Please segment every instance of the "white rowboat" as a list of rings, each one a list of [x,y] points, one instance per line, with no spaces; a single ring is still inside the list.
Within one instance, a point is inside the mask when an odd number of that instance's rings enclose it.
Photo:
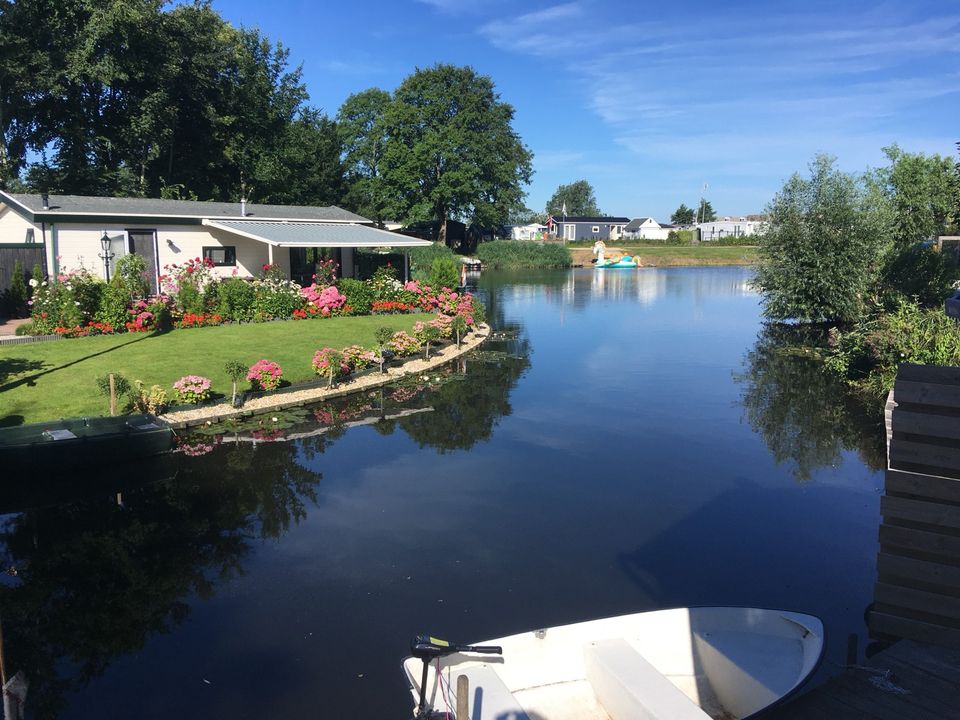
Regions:
[[[502,648],[502,656],[479,656],[467,651],[470,646],[449,646],[434,638],[418,637],[411,648],[417,656],[405,659],[403,665],[417,707],[420,703],[424,674],[423,715],[457,709],[458,678],[463,675],[469,681],[465,720],[726,720],[743,720],[796,692],[817,666],[823,651],[823,624],[811,615],[778,610],[720,607],[672,609],[633,614],[533,631],[484,642],[477,653]]]

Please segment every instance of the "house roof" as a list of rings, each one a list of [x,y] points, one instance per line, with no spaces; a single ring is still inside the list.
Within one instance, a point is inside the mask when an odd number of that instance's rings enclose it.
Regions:
[[[629,231],[638,230],[643,224],[649,220],[656,222],[653,218],[645,217],[640,218],[636,218],[632,220],[625,226],[624,230]]]
[[[416,247],[433,245],[430,241],[386,231],[365,225],[350,223],[330,223],[283,221],[216,219],[203,219],[203,225],[280,247]]]
[[[144,198],[125,198],[67,195],[48,195],[48,209],[44,209],[42,195],[0,192],[0,200],[32,221],[54,221],[70,218],[75,220],[126,217],[197,221],[206,218],[261,218],[275,220],[294,220],[357,223],[371,223],[367,219],[335,206],[301,206],[246,204],[243,215],[240,202],[232,203]]]
[[[628,223],[631,219],[624,217],[603,216],[599,217],[585,216],[568,216],[565,218],[554,218],[555,222],[564,223],[596,223],[623,224]]]

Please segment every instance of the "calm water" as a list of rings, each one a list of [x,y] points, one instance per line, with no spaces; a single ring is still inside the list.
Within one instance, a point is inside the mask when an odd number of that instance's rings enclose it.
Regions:
[[[37,718],[408,718],[410,701],[398,666],[411,636],[421,631],[469,642],[588,618],[674,606],[728,604],[786,608],[820,615],[827,623],[829,647],[823,673],[844,662],[850,633],[865,641],[864,610],[872,600],[880,494],[878,431],[839,402],[837,389],[805,360],[777,352],[775,338],[761,330],[758,299],[748,288],[749,270],[724,268],[485,275],[477,281],[501,337],[465,362],[399,388],[242,427],[226,437],[191,437],[191,453],[102,479],[103,493],[72,500],[51,495],[17,500],[34,508],[0,516],[0,561],[10,572],[0,579],[0,600],[8,670],[22,668],[31,676],[31,703]]]

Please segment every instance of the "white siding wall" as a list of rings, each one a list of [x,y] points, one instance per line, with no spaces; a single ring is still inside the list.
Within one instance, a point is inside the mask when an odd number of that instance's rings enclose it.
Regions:
[[[87,224],[66,223],[56,226],[56,253],[59,257],[58,269],[62,272],[83,267],[102,277],[104,273],[102,260],[98,257],[100,252],[100,238],[105,230],[111,236],[120,235],[132,230],[144,231],[155,230],[157,239],[158,266],[162,275],[165,264],[182,264],[193,258],[202,257],[202,247],[207,246],[232,246],[236,247],[237,275],[241,277],[256,277],[268,259],[268,246],[258,241],[228,234],[218,230],[201,226],[111,225],[92,226]],[[285,275],[289,275],[289,250],[285,248],[274,248],[274,262],[280,266]],[[234,267],[214,267],[214,273],[223,277],[233,275]]]
[[[26,229],[34,227],[31,223],[4,205],[0,204],[0,244],[9,243],[25,243]],[[34,241],[38,243],[42,243],[42,234],[39,227],[34,228]]]
[[[697,226],[701,231],[701,240],[706,241],[714,240],[724,237],[751,235],[756,234],[759,230],[763,222],[753,221],[729,220],[731,221],[719,221],[707,223],[702,223]]]

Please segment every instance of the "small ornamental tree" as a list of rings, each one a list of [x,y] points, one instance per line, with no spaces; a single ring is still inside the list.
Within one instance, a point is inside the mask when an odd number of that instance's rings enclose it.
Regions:
[[[225,372],[232,382],[232,395],[231,404],[236,406],[237,402],[237,385],[238,381],[244,378],[248,370],[244,364],[235,360],[230,360],[225,363],[224,368]]]
[[[455,336],[457,350],[460,350],[461,339],[468,329],[468,325],[463,315],[458,314],[452,319],[451,327]]]
[[[863,178],[839,172],[830,157],[819,155],[811,162],[809,179],[796,174],[790,178],[766,209],[768,220],[765,229],[758,237],[760,258],[752,285],[762,293],[763,314],[774,321],[792,320],[805,323],[854,321],[863,315],[867,293],[877,277],[882,253],[886,245],[887,232],[880,220],[884,215],[882,200],[870,192]]]
[[[321,377],[326,376],[328,379],[328,387],[333,387],[334,379],[350,369],[343,366],[343,353],[331,347],[325,347],[317,350],[312,360],[312,365],[317,373]]]
[[[375,329],[375,337],[379,350],[378,354],[379,360],[379,367],[381,374],[383,371],[384,359],[384,351],[388,342],[389,342],[393,335],[392,328],[382,326]]]

